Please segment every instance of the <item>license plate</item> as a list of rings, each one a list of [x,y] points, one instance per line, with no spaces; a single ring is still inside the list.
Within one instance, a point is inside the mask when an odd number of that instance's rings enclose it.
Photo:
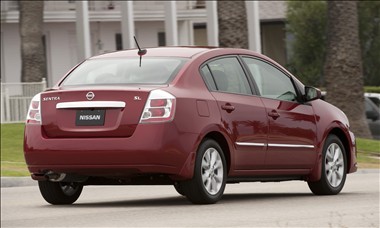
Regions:
[[[104,125],[105,115],[105,110],[77,110],[76,115],[76,126],[102,126]]]

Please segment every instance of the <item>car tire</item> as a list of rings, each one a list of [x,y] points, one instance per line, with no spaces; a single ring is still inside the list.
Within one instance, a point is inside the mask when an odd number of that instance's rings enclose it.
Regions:
[[[72,204],[73,203],[78,199],[82,191],[83,187],[83,185],[79,183],[73,182],[57,182],[43,181],[39,181],[38,183],[41,194],[46,201],[51,204],[56,205]]]
[[[173,186],[174,186],[174,187],[177,192],[178,193],[183,196],[185,196],[184,189],[183,190],[183,185],[181,183],[177,182],[175,182]]]
[[[196,157],[194,173],[193,177],[190,181],[181,182],[180,185],[183,188],[185,196],[194,204],[210,204],[215,203],[220,200],[223,194],[225,188],[227,176],[226,167],[226,163],[222,149],[216,141],[209,139],[205,139],[201,144],[198,149]]]
[[[315,182],[308,182],[309,187],[312,192],[317,195],[335,195],[339,193],[342,189],[345,183],[347,170],[346,157],[345,149],[340,139],[335,135],[329,135],[327,138],[323,148],[322,167],[322,171],[320,180]]]

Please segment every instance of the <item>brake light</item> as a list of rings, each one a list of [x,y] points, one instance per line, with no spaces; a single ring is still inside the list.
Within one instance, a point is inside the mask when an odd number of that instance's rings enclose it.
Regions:
[[[40,97],[40,93],[33,97],[27,114],[26,120],[26,124],[41,124],[41,112]]]
[[[146,102],[142,115],[140,119],[140,123],[164,122],[168,122],[173,120],[174,116],[175,108],[175,104],[176,100],[174,96],[167,92],[162,90],[154,90],[152,91],[151,91],[149,96]]]
[[[166,106],[167,104],[167,100],[165,99],[154,99],[156,100],[151,100],[150,103],[151,107],[159,107]]]

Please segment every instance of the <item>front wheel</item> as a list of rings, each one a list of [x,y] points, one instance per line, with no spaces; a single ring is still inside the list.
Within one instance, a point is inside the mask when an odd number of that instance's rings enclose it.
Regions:
[[[43,181],[39,181],[38,183],[41,194],[45,200],[49,203],[54,205],[71,204],[75,202],[79,197],[82,191],[83,187],[83,185],[79,183],[73,182],[57,182]]]
[[[319,195],[334,195],[339,193],[342,189],[345,183],[346,175],[346,167],[347,169],[346,160],[346,156],[345,149],[342,143],[338,137],[334,135],[329,135],[325,143],[323,150],[321,179],[316,182],[308,182],[309,187],[314,194]]]
[[[194,175],[192,180],[180,183],[183,188],[184,193],[189,200],[193,203],[198,204],[208,204],[215,203],[220,200],[223,194],[225,188],[227,175],[226,170],[226,163],[222,149],[216,141],[209,139],[202,142],[197,152],[195,166]]]

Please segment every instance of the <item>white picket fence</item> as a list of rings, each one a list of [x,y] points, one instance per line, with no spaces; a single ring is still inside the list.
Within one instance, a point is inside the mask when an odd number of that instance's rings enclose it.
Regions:
[[[10,123],[23,122],[25,121],[30,102],[34,95],[45,90],[47,85],[45,78],[43,78],[41,82],[36,82],[14,83],[1,83],[1,123]]]

